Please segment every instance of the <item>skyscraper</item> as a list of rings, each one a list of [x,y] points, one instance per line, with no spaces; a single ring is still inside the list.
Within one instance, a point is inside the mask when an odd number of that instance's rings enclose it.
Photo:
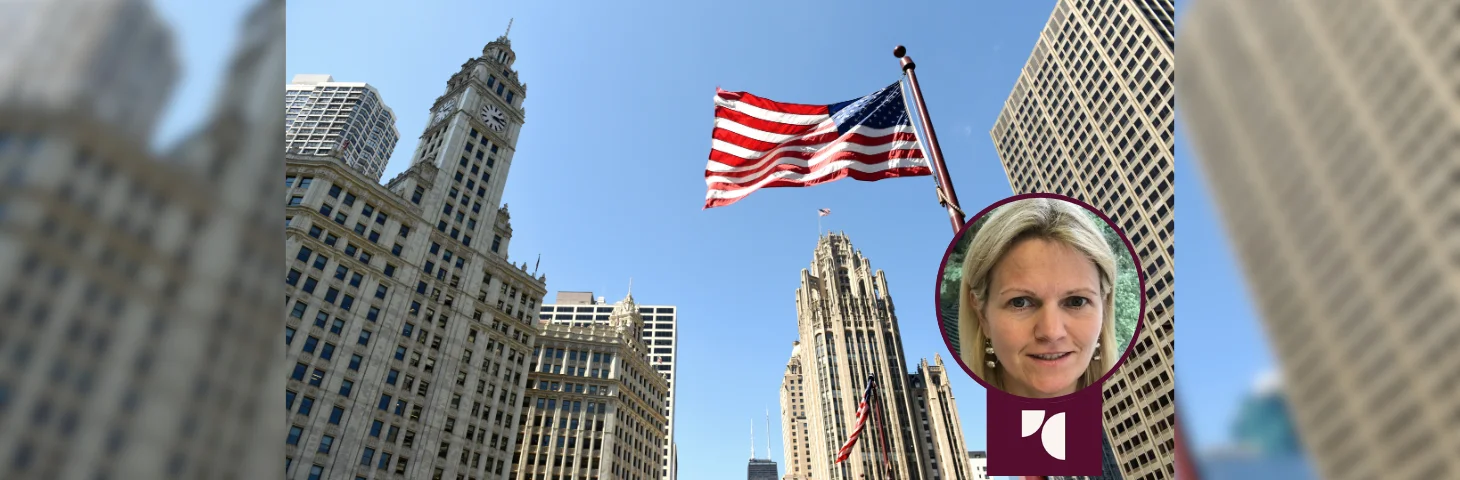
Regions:
[[[660,448],[664,443],[668,420],[662,407],[669,383],[649,362],[648,347],[641,339],[643,319],[631,294],[613,306],[606,322],[591,322],[581,325],[545,323],[533,356],[522,431],[517,437],[511,478],[518,480],[534,480],[538,478],[616,478],[628,480],[655,480],[663,477],[666,452]]]
[[[379,181],[399,139],[399,133],[395,125],[396,118],[391,108],[385,104],[377,89],[364,82],[335,82],[330,75],[299,74],[287,85],[285,96],[285,139],[287,151],[301,155],[334,156],[366,177]]]
[[[179,72],[172,33],[149,2],[137,0],[98,0],[81,3],[67,2],[6,2],[4,15],[0,22],[0,62],[0,82],[0,103],[9,107],[57,112],[65,111],[91,118],[97,123],[140,139],[145,147],[161,117]]]
[[[258,102],[278,103],[284,51],[283,1],[271,0],[250,8],[212,111],[178,151],[156,154],[147,145],[174,78],[170,34],[147,2],[23,2],[7,6],[0,37],[6,38],[0,104],[0,445],[0,478],[268,478],[279,473],[281,346],[277,319],[281,209],[257,198],[279,198],[280,115],[250,115]]]
[[[1145,276],[1147,308],[1142,336],[1132,340],[1132,353],[1123,366],[1104,383],[1105,433],[1125,478],[1174,479],[1174,325],[1174,65],[1174,3],[1170,0],[1059,0],[990,134],[1014,193],[1046,192],[1067,195],[1097,207],[1121,227],[1135,249]]]
[[[810,269],[803,269],[797,295],[798,340],[794,344],[781,389],[783,431],[794,432],[785,436],[785,456],[790,467],[786,477],[838,480],[886,479],[963,480],[970,478],[965,446],[955,404],[940,359],[935,366],[922,361],[916,373],[906,374],[898,324],[884,274],[875,270],[843,233],[819,237]],[[857,408],[869,376],[876,378],[878,422],[869,421],[853,453],[844,463],[835,463],[836,454],[854,427]],[[890,465],[893,471],[890,475],[884,465]]]
[[[1454,322],[1455,305],[1460,304],[1460,211],[1454,198],[1460,184],[1454,139],[1460,134],[1460,103],[1455,90],[1454,2],[1432,0],[1333,3],[1305,0],[1278,2],[1242,1],[1193,3],[1183,26],[1181,103],[1198,161],[1246,278],[1273,353],[1280,364],[1293,420],[1321,478],[1449,479],[1460,474],[1460,356],[1453,347],[1460,338],[1460,323]]]
[[[971,479],[976,480],[988,480],[987,469],[987,451],[968,451]]]
[[[649,360],[653,366],[668,382],[668,390],[662,406],[668,421],[666,427],[663,456],[665,460],[663,480],[675,480],[674,408],[675,360],[677,356],[677,308],[672,305],[638,305],[638,311],[642,318],[642,341],[648,348]],[[543,305],[540,320],[545,323],[585,327],[597,324],[607,324],[614,307],[597,298],[590,292],[569,292],[559,291],[556,296],[555,303]]]
[[[499,203],[522,119],[520,90],[509,40],[501,36],[463,64],[438,100],[412,165],[385,185],[332,157],[286,154],[286,313],[284,317],[289,373],[286,386],[288,478],[327,478],[398,474],[411,478],[507,478],[520,425],[538,304],[546,292],[545,278],[526,271],[526,265],[509,262],[511,231],[508,209]]]
[[[777,463],[769,459],[764,459],[750,458],[747,468],[747,480],[777,480],[779,473]]]

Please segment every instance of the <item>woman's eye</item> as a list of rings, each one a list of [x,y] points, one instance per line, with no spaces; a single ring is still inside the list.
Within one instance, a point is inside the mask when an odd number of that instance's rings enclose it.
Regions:
[[[1076,308],[1087,306],[1089,303],[1089,299],[1082,297],[1073,297],[1066,300],[1066,306]]]
[[[1026,308],[1030,307],[1034,304],[1031,299],[1027,297],[1017,297],[1010,300],[1008,304],[1010,307],[1017,308]]]

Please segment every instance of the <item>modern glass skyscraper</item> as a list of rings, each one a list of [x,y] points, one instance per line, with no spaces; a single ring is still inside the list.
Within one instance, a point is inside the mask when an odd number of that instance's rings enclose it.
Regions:
[[[1460,323],[1454,320],[1460,300],[1460,163],[1455,139],[1460,138],[1460,99],[1456,90],[1455,2],[1430,0],[1358,2],[1232,0],[1193,2],[1183,22],[1181,103],[1197,158],[1249,285],[1273,353],[1281,365],[1291,416],[1321,478],[1434,479],[1460,476],[1460,351]]]
[[[1145,277],[1147,308],[1142,336],[1132,340],[1133,350],[1123,367],[1104,384],[1105,431],[1125,479],[1174,479],[1174,200],[1174,3],[1170,0],[1059,0],[990,134],[1014,193],[1048,192],[1076,198],[1100,209],[1121,227],[1136,249]]]
[[[379,181],[399,139],[399,133],[395,125],[396,118],[391,108],[387,106],[376,88],[361,82],[337,82],[329,75],[300,74],[286,86],[285,99],[285,145],[288,152],[302,155],[333,156],[369,178]]]

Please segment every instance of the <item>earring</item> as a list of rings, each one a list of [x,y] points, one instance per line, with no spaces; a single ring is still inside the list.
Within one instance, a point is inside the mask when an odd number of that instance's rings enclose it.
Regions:
[[[1093,358],[1093,360],[1099,360],[1101,359],[1100,350],[1100,345],[1098,341],[1094,346],[1096,353]]]
[[[986,339],[986,346],[985,350],[987,355],[992,359],[986,361],[986,365],[990,368],[994,368],[996,366],[996,362],[993,358],[994,350],[991,345],[990,341]]]

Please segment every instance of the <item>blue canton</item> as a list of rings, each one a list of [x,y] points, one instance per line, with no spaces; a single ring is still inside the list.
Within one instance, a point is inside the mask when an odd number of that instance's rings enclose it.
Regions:
[[[838,133],[842,134],[859,125],[877,129],[887,128],[899,125],[911,125],[903,98],[900,82],[897,82],[875,93],[853,100],[833,104],[828,106],[831,116],[837,127]]]

